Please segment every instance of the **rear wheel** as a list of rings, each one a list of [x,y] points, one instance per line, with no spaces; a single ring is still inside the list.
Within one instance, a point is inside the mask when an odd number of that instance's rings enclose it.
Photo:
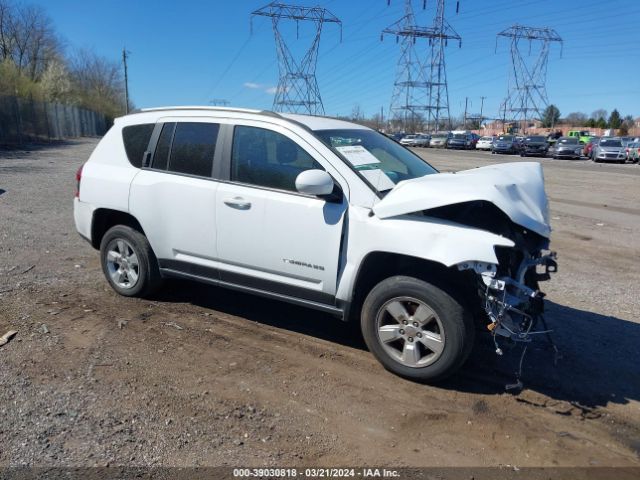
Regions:
[[[420,381],[436,381],[451,375],[463,364],[471,350],[474,339],[474,329],[470,317],[460,303],[447,293],[434,285],[412,277],[402,276],[394,276],[383,281],[373,288],[363,303],[361,318],[361,325],[363,336],[369,349],[386,369],[402,377]]]
[[[147,239],[143,234],[130,227],[122,225],[117,225],[108,230],[102,239],[100,248],[102,269],[104,274],[112,288],[118,293],[124,296],[139,297],[149,296],[159,288],[162,282],[157,260]]]

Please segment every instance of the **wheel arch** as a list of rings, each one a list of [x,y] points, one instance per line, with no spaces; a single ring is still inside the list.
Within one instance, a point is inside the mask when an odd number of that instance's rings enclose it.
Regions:
[[[116,225],[125,225],[145,235],[143,228],[135,217],[129,213],[123,211],[105,208],[98,208],[93,213],[91,228],[91,244],[95,249],[99,249],[104,234],[112,227]]]
[[[382,251],[374,251],[368,253],[361,262],[355,276],[351,298],[344,319],[348,321],[358,320],[364,299],[374,286],[386,278],[396,275],[404,275],[417,278],[437,286],[465,305],[470,305],[477,296],[475,279],[470,271],[460,271],[454,266],[448,267],[442,263],[436,261],[404,254]]]

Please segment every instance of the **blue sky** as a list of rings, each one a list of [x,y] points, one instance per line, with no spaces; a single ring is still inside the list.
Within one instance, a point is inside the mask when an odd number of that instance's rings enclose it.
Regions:
[[[130,52],[129,75],[131,96],[137,107],[206,104],[214,98],[229,100],[233,106],[270,109],[273,101],[273,89],[278,79],[275,45],[270,22],[262,17],[255,18],[250,32],[250,12],[267,4],[269,0],[101,0],[32,0],[23,2],[41,5],[46,9],[69,48],[90,48],[109,58],[118,59],[124,45]],[[495,116],[506,91],[510,57],[507,39],[500,39],[496,52],[496,33],[515,23],[538,27],[547,26],[555,29],[565,39],[561,58],[559,47],[553,46],[549,55],[547,90],[550,102],[558,106],[563,116],[576,110],[589,114],[600,107],[610,111],[616,108],[624,115],[640,116],[640,0],[460,0],[460,14],[455,14],[455,0],[447,0],[447,20],[463,38],[462,49],[450,43],[446,55],[451,114],[457,115],[463,112],[465,97],[469,97],[471,114],[480,111],[480,96],[485,96],[484,116]],[[403,0],[367,0],[296,0],[287,3],[325,6],[343,22],[343,41],[335,24],[325,24],[320,48],[317,76],[327,115],[349,114],[357,103],[368,117],[383,107],[386,117],[400,49],[391,35],[380,41],[380,32],[403,15]],[[422,0],[415,0],[414,6],[419,24],[431,24],[436,0],[427,0],[427,9],[422,11]],[[310,31],[301,24],[299,40],[295,40],[295,28],[291,30],[293,48],[301,50],[309,40]]]

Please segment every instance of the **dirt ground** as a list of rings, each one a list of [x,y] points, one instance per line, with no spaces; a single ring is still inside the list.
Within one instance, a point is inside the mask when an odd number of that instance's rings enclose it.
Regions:
[[[504,384],[513,381],[517,351],[498,358],[484,337],[461,373],[438,387],[408,382],[387,372],[370,356],[357,332],[330,316],[277,302],[192,283],[172,283],[153,301],[118,297],[103,279],[96,251],[76,234],[72,219],[73,175],[97,143],[91,139],[53,147],[0,153],[0,335],[13,328],[19,334],[0,350],[0,466],[206,465],[253,466],[332,466],[355,465],[435,466],[640,466],[640,165],[598,165],[585,161],[542,160],[552,209],[553,248],[558,251],[560,271],[544,286],[549,300],[547,317],[562,355],[555,367],[553,354],[543,340],[532,346],[524,364],[524,389],[520,394],[505,393]],[[521,159],[478,152],[457,152],[422,149],[418,152],[442,170],[456,170]]]

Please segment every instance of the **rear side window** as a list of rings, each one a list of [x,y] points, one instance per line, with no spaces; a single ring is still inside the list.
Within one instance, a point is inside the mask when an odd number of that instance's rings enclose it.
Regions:
[[[134,167],[141,168],[144,154],[148,146],[150,138],[154,129],[155,124],[140,124],[123,127],[122,131],[123,141],[125,149],[129,161]]]
[[[176,124],[168,166],[168,170],[173,172],[193,175],[210,177],[212,173],[213,161],[215,149],[219,128],[219,124],[207,123],[180,122]]]

